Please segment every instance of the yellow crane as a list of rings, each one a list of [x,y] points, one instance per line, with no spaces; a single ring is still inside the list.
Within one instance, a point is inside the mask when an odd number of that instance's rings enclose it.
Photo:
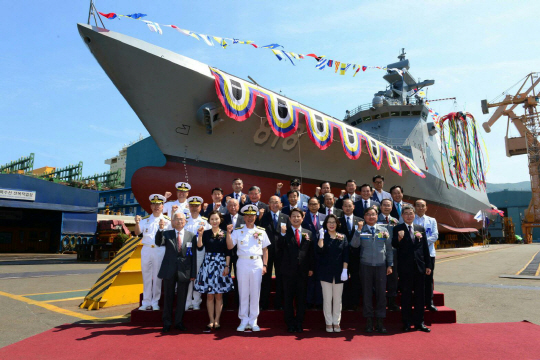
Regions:
[[[540,227],[540,145],[539,141],[540,131],[540,119],[538,111],[539,97],[537,87],[540,83],[540,73],[536,72],[532,72],[523,78],[521,85],[514,96],[504,92],[505,98],[501,101],[488,103],[486,99],[481,101],[482,111],[485,115],[489,113],[489,108],[496,108],[495,112],[487,122],[483,123],[484,130],[488,133],[491,131],[491,127],[501,116],[507,116],[507,129],[505,139],[506,153],[508,157],[519,155],[527,154],[532,193],[531,201],[522,222],[522,230],[525,243],[532,243],[532,231],[534,227]],[[508,133],[511,121],[518,131],[520,136],[516,137],[509,137]],[[514,109],[520,105],[524,108],[523,115],[516,115]]]

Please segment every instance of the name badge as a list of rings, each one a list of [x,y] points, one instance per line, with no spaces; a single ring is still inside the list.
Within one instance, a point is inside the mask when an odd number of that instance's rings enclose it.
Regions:
[[[192,243],[190,242],[186,244],[187,248],[191,248],[192,247]]]
[[[432,235],[432,231],[431,228],[427,228],[426,231],[426,235],[431,236]]]
[[[303,202],[302,205],[306,210],[308,206],[308,203],[307,202]]]

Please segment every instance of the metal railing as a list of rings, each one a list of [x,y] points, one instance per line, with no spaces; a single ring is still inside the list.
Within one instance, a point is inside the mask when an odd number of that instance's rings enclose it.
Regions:
[[[423,101],[420,101],[414,98],[409,98],[408,103],[402,104],[401,101],[392,99],[385,99],[385,105],[396,106],[418,105],[423,103]],[[366,103],[368,104],[363,104],[349,111],[348,118],[346,114],[344,120],[345,121],[352,117],[360,112],[371,109],[373,107],[372,103]]]

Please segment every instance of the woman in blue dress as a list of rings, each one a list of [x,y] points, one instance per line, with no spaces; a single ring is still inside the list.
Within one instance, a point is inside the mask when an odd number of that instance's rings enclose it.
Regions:
[[[220,329],[220,318],[222,310],[223,302],[222,294],[233,290],[233,282],[230,276],[230,252],[227,248],[226,239],[226,233],[219,228],[223,218],[219,211],[212,211],[208,220],[212,228],[205,231],[203,227],[198,228],[198,237],[197,246],[199,250],[205,248],[205,256],[197,277],[195,284],[195,290],[201,293],[207,294],[207,299],[206,304],[210,321],[206,328],[207,331],[216,330]]]

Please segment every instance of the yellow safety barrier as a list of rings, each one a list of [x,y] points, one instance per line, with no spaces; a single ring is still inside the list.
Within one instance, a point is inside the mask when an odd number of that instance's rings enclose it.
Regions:
[[[101,308],[134,303],[138,303],[140,295],[143,291],[143,287],[141,267],[141,250],[142,246],[138,237],[130,237],[120,249],[85,297],[84,301],[80,304],[79,308],[86,308],[89,310],[97,310]]]

